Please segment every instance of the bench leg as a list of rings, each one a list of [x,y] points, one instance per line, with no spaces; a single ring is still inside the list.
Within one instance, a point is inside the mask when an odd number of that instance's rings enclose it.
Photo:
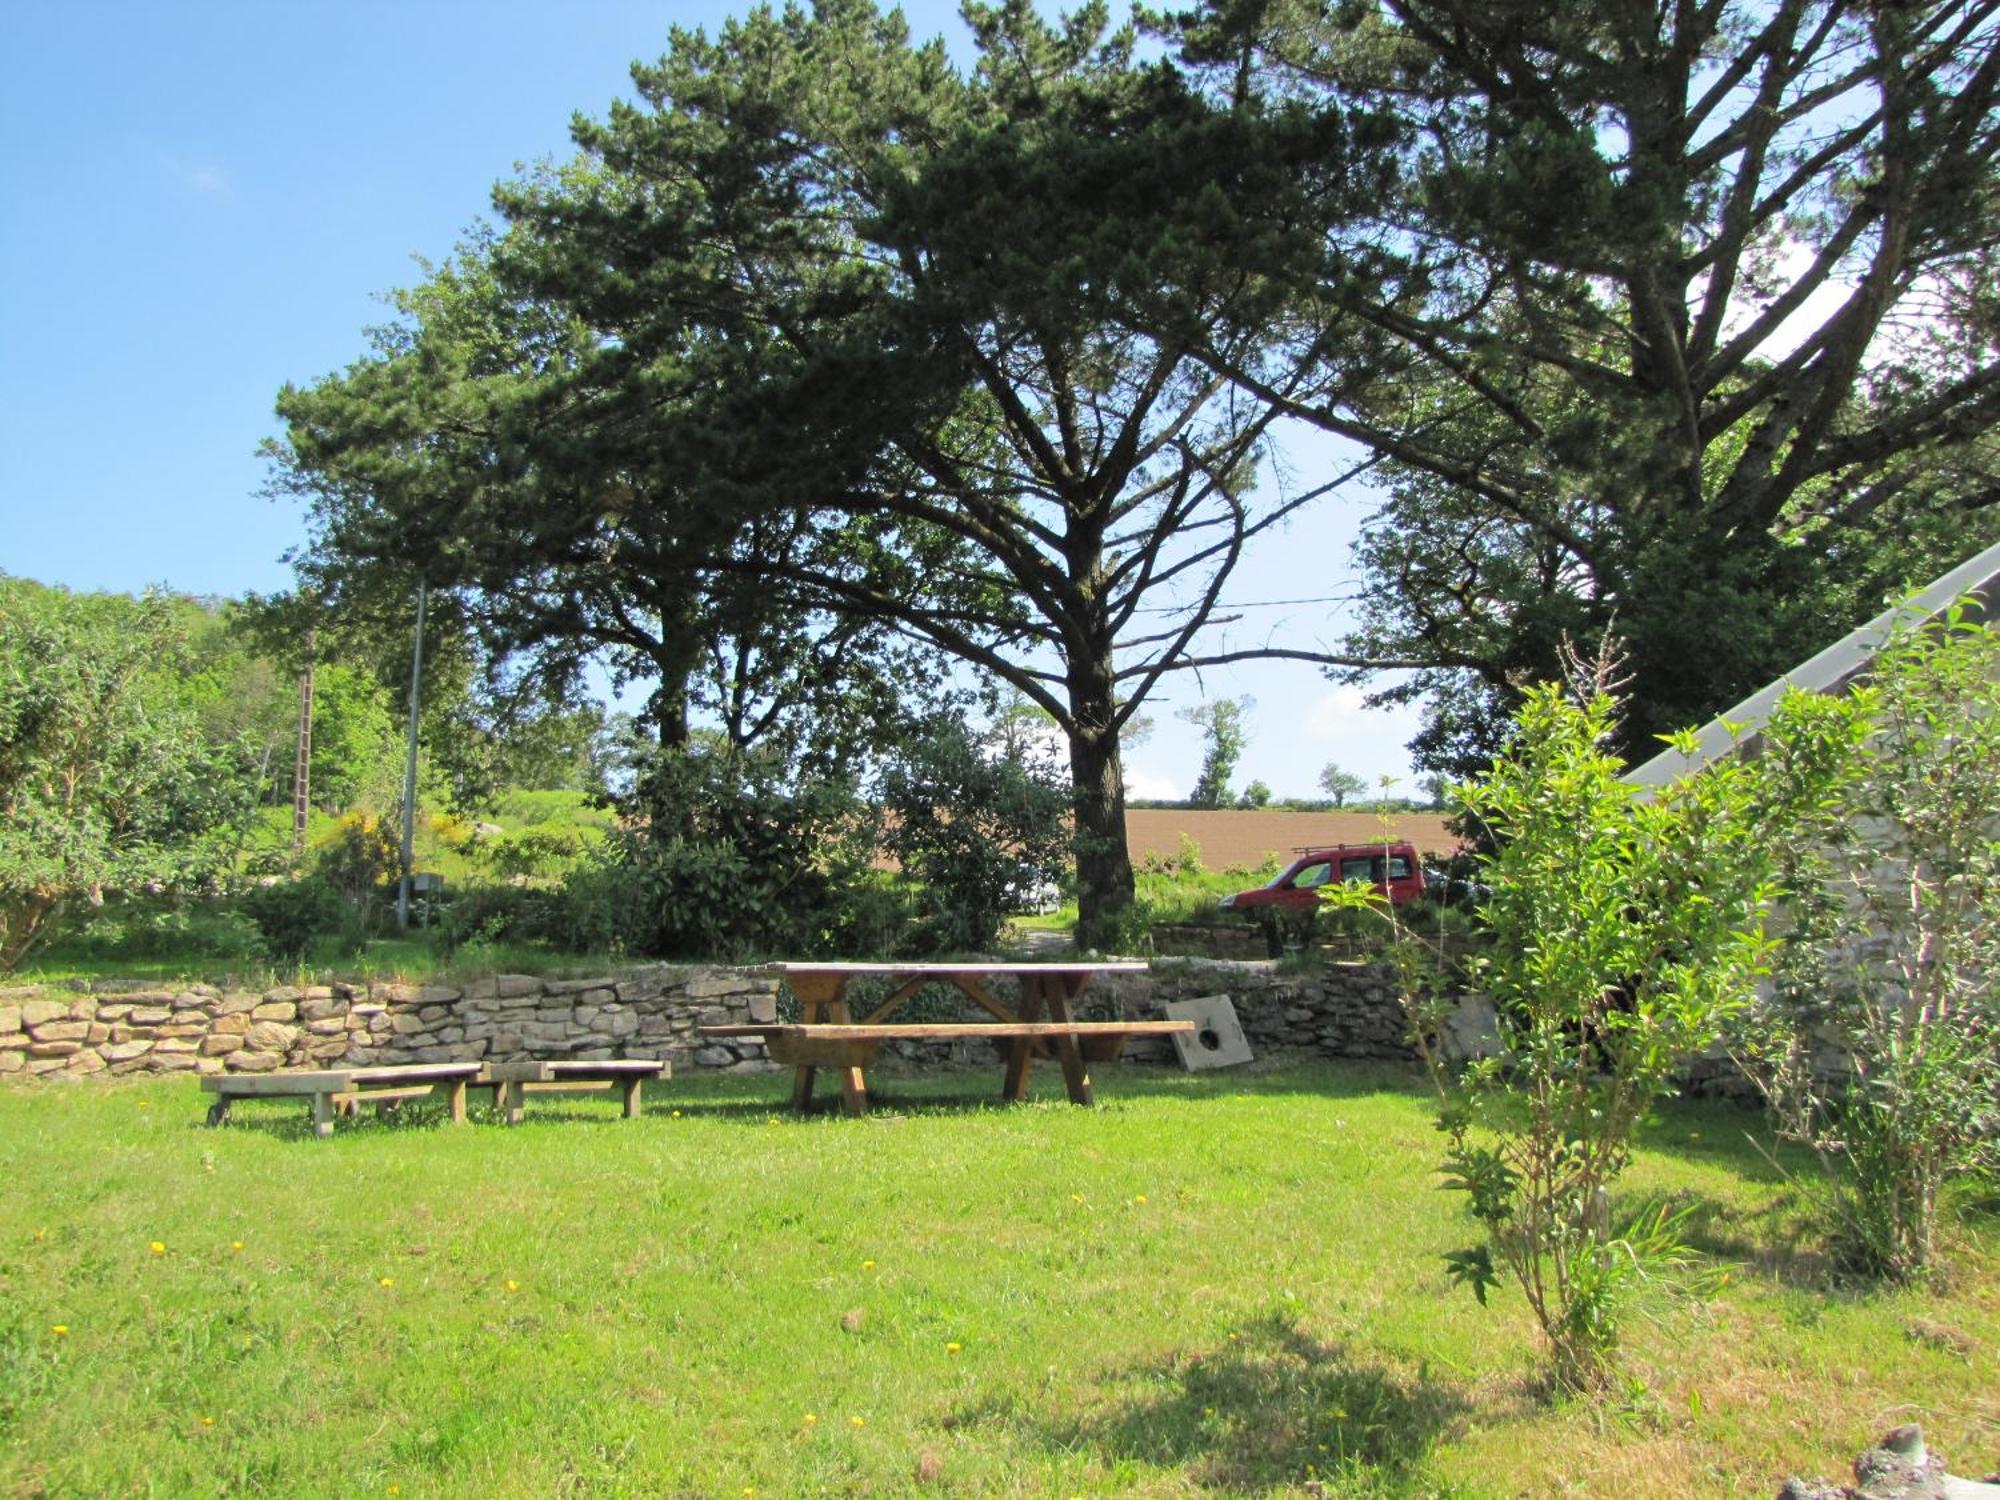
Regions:
[[[226,1123],[230,1115],[231,1099],[227,1096],[219,1096],[207,1110],[206,1123],[211,1128],[218,1127]]]
[[[622,1114],[624,1119],[635,1119],[641,1116],[643,1077],[634,1077],[623,1081],[623,1103]]]
[[[496,1085],[496,1093],[505,1123],[511,1126],[521,1124],[524,1117],[525,1091],[523,1083],[517,1080]]]
[[[810,1112],[817,1067],[810,1065],[800,1065],[795,1068],[795,1075],[792,1096],[792,1108],[801,1114]]]
[[[455,1124],[466,1124],[468,1118],[467,1105],[468,1081],[462,1078],[451,1081],[449,1085],[449,1110],[451,1122]]]
[[[311,1109],[314,1133],[317,1138],[330,1138],[334,1131],[333,1107],[330,1094],[322,1092],[311,1095]]]

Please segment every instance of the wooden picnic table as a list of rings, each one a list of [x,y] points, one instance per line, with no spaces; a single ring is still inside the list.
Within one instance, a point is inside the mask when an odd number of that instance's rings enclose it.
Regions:
[[[1061,1063],[1070,1100],[1082,1106],[1095,1102],[1087,1062],[1114,1059],[1131,1036],[1193,1031],[1191,1021],[1077,1022],[1071,1005],[1095,977],[1105,974],[1146,972],[1146,964],[1133,962],[1094,963],[774,963],[761,971],[784,978],[802,1009],[802,1022],[703,1026],[698,1033],[712,1037],[761,1036],[773,1060],[794,1067],[793,1104],[802,1112],[810,1109],[817,1068],[828,1065],[839,1070],[844,1108],[851,1116],[866,1112],[865,1070],[887,1040],[950,1040],[983,1037],[1006,1043],[1002,1098],[1010,1103],[1026,1099],[1032,1062],[1047,1057]],[[974,1022],[892,1023],[889,1019],[927,984],[950,985],[994,1019]],[[888,978],[892,991],[880,1005],[857,1021],[846,995],[853,979]],[[1016,980],[1019,998],[1015,1009],[998,1000],[987,986],[996,977]]]
[[[202,1090],[218,1095],[206,1116],[210,1127],[226,1122],[235,1099],[251,1097],[304,1097],[309,1100],[315,1135],[324,1139],[332,1134],[335,1109],[352,1110],[365,1101],[383,1108],[446,1089],[452,1123],[466,1122],[466,1089],[480,1071],[480,1063],[469,1062],[259,1073],[226,1073],[204,1076]]]

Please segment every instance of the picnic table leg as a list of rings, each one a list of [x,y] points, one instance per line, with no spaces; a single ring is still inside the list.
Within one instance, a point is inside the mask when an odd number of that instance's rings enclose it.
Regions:
[[[1094,1105],[1094,1090],[1077,1038],[1073,1034],[1054,1038],[1056,1055],[1062,1067],[1069,1096],[1073,1103],[1085,1106]],[[1073,1020],[1070,1005],[1071,983],[1081,984],[1064,977],[1053,976],[1038,981],[1044,992],[1050,1020],[1067,1024]]]
[[[643,1080],[643,1076],[636,1076],[623,1081],[623,1119],[635,1119],[640,1117]]]
[[[209,1108],[206,1121],[207,1125],[212,1128],[225,1124],[229,1118],[231,1101],[228,1095],[219,1095]]]
[[[453,1124],[467,1124],[468,1114],[467,1105],[468,1081],[461,1077],[450,1081],[448,1085],[450,1119]]]
[[[802,1019],[807,1024],[816,1024],[832,1018],[828,1013],[842,994],[845,982],[838,976],[822,975],[799,975],[788,978],[794,997],[800,1002]],[[802,1114],[810,1112],[816,1072],[815,1065],[796,1064],[792,1101],[793,1109]]]
[[[865,1076],[862,1068],[858,1066],[839,1068],[844,1113],[856,1117],[865,1114],[867,1105]],[[844,1025],[854,1024],[844,994],[825,1005],[829,1023]]]
[[[1009,1042],[1002,1094],[1003,1103],[1023,1102],[1028,1096],[1033,1044],[1028,1038],[1022,1037]],[[1020,981],[1019,1018],[1023,1022],[1033,1022],[1040,1019],[1043,992],[1039,979],[1023,975]]]
[[[317,1092],[311,1095],[311,1111],[315,1136],[322,1139],[330,1137],[334,1131],[333,1108],[330,1092]]]

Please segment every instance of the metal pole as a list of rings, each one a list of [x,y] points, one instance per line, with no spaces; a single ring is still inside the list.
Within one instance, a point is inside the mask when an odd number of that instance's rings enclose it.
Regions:
[[[400,860],[401,868],[397,902],[397,924],[399,931],[406,931],[412,878],[415,786],[418,750],[418,725],[424,624],[427,593],[425,585],[420,582],[417,597],[416,625],[409,704],[407,749],[403,794]]]

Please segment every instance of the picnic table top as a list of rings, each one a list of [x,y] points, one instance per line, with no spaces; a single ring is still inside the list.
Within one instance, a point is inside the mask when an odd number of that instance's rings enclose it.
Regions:
[[[911,977],[932,974],[942,977],[957,975],[1022,975],[1128,973],[1145,973],[1150,967],[1145,961],[1114,960],[1108,961],[1006,962],[842,962],[778,961],[758,966],[764,973],[785,974],[879,975]]]

